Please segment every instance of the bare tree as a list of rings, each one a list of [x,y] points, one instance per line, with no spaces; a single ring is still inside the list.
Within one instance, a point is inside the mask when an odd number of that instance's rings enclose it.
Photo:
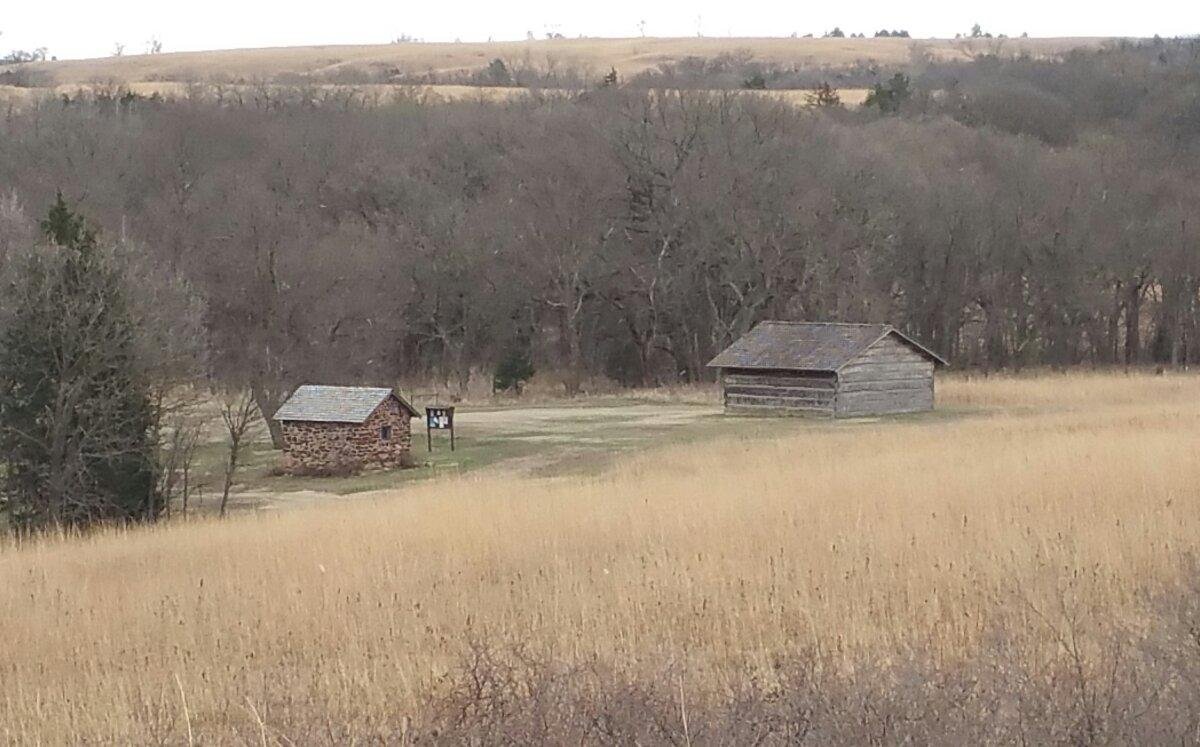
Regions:
[[[197,417],[195,409],[189,408],[186,415],[176,413],[170,428],[158,437],[160,460],[159,491],[163,497],[165,518],[171,518],[173,504],[178,503],[182,514],[186,516],[193,488],[190,477],[204,424],[201,418]]]
[[[225,517],[230,493],[239,467],[241,463],[246,440],[258,415],[258,410],[252,393],[247,389],[241,389],[223,397],[220,406],[220,413],[227,437],[228,452],[223,477],[222,493],[219,508],[219,515]]]
[[[121,227],[155,264],[185,278],[204,302],[202,321],[211,356],[204,372],[220,382],[250,382],[260,411],[268,417],[297,384],[314,381],[346,383],[439,377],[461,390],[519,346],[538,370],[562,374],[569,391],[590,375],[633,384],[704,378],[707,357],[758,320],[769,317],[893,321],[964,365],[1002,366],[1123,362],[1186,365],[1200,356],[1200,224],[1188,213],[1200,198],[1200,43],[1159,41],[1046,59],[1007,58],[949,62],[918,55],[901,70],[854,64],[838,69],[764,62],[742,52],[666,63],[614,89],[595,90],[595,78],[517,58],[503,64],[518,85],[581,80],[589,90],[569,94],[541,91],[501,104],[407,95],[365,106],[315,90],[271,84],[191,91],[185,100],[149,103],[111,91],[58,107],[13,112],[0,123],[0,173],[29,198],[48,201],[52,183],[89,196],[88,209],[114,233]],[[908,74],[911,96],[893,115],[850,107],[805,108],[735,91],[755,71],[780,88],[810,89],[826,80],[854,88]],[[457,81],[488,76],[486,60]]]

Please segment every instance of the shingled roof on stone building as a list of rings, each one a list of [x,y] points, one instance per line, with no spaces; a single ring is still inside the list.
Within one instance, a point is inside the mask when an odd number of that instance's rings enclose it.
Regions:
[[[298,388],[276,412],[272,419],[279,421],[329,422],[357,424],[362,423],[390,396],[394,396],[413,417],[419,416],[415,408],[394,390],[389,388],[351,387],[314,385],[305,385]]]
[[[708,365],[716,368],[795,370],[835,372],[880,340],[893,334],[936,363],[946,365],[945,360],[889,325],[883,324],[864,324],[766,321],[759,324],[712,360]]]

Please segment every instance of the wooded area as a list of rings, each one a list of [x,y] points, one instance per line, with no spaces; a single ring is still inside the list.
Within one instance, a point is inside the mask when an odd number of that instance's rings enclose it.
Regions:
[[[1155,41],[1045,60],[983,56],[966,64],[915,59],[905,70],[878,70],[881,82],[908,74],[912,88],[862,111],[830,106],[807,109],[728,91],[643,90],[618,86],[571,93],[536,93],[509,103],[431,102],[403,97],[369,106],[306,89],[226,93],[203,87],[177,102],[100,95],[8,111],[0,120],[0,189],[14,194],[0,211],[0,257],[33,235],[31,225],[59,189],[110,238],[138,244],[154,264],[180,275],[203,298],[211,374],[253,382],[261,409],[270,413],[295,384],[437,376],[457,386],[515,353],[563,374],[569,391],[590,375],[636,385],[705,378],[710,357],[762,318],[893,322],[960,366],[1180,363],[1196,360],[1200,252],[1200,46],[1195,41]]]

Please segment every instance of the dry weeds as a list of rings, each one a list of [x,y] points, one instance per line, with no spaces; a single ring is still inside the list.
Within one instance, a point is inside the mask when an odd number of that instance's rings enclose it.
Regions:
[[[337,504],[279,515],[6,544],[0,551],[0,680],[0,740],[11,742],[301,740],[495,739],[505,732],[529,739],[739,741],[762,737],[722,728],[755,723],[777,740],[823,723],[825,738],[884,742],[919,720],[906,710],[943,702],[935,737],[978,711],[1035,721],[1042,691],[1065,698],[1041,736],[1087,742],[1116,737],[1137,704],[1115,693],[1163,691],[1105,674],[1126,645],[1144,646],[1162,626],[1159,599],[1189,580],[1185,557],[1200,547],[1200,377],[1079,374],[947,381],[941,406],[971,416],[841,424],[771,441],[731,439],[643,454],[600,477],[542,480],[489,477],[437,480],[374,502]],[[834,692],[885,720],[883,738],[860,731],[876,723],[832,705]],[[706,738],[681,726],[689,701]]]

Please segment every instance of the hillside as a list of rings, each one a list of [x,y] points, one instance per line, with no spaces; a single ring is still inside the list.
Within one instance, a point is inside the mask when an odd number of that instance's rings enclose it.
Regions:
[[[8,111],[0,123],[0,171],[18,206],[11,210],[12,236],[30,235],[59,190],[108,236],[131,236],[151,260],[180,274],[215,313],[205,319],[218,369],[236,376],[265,364],[247,356],[287,355],[275,392],[303,381],[450,381],[463,390],[473,376],[488,381],[506,355],[525,355],[570,392],[585,377],[642,385],[706,380],[711,356],[759,319],[887,321],[965,366],[1178,363],[1200,359],[1193,280],[1200,277],[1195,206],[1200,145],[1200,42],[1162,40],[1044,59],[994,57],[903,66],[907,79],[882,64],[796,71],[735,60],[694,63],[597,92],[598,76],[573,80],[593,88],[587,96],[522,96],[514,106],[426,106],[401,83],[235,84],[142,83],[190,94],[187,101],[113,103],[113,87],[36,110]],[[880,106],[824,116],[764,103],[751,94],[804,101],[815,79],[840,89],[881,85]],[[467,97],[513,94],[525,69],[515,63],[444,86]],[[645,96],[648,86],[694,91],[742,89],[758,74],[768,90],[736,95]],[[905,41],[794,40],[781,43],[904,50]],[[579,42],[539,42],[530,49],[573,49]],[[361,90],[381,93],[370,106],[349,99]],[[397,53],[437,48],[397,44]],[[549,78],[529,73],[529,86]]]
[[[254,50],[42,63],[0,69],[0,610],[0,744],[264,745],[1194,744],[1200,727],[1200,260],[1200,38],[1138,41],[628,40]],[[836,396],[937,397],[933,412],[851,418],[758,416],[726,411],[732,381],[709,363],[768,319],[893,326],[949,362],[933,383],[887,352],[870,387],[845,376],[864,358],[818,361],[840,341],[790,330],[747,365],[800,365],[822,376],[742,376],[740,392],[767,406]],[[282,408],[303,383],[395,388],[414,405],[412,420],[378,411],[385,393],[332,392],[293,422]],[[425,431],[420,409],[454,405],[454,432]]]
[[[0,541],[0,604],[6,612],[0,738],[5,744],[981,744],[1017,732],[1033,744],[1187,744],[1197,723],[1195,567],[1187,562],[1200,548],[1200,466],[1193,446],[1200,415],[1200,379],[1192,375],[1077,374],[944,381],[937,415],[873,422],[793,421],[773,439],[726,435],[631,456],[598,475],[539,480],[497,474],[445,480],[311,509],[27,541]]]
[[[1052,55],[1076,48],[1095,48],[1106,40],[1093,38],[951,40],[774,38],[634,38],[630,39],[567,39],[490,43],[409,43],[378,45],[298,47],[189,52],[46,62],[30,66],[33,72],[42,76],[46,85],[80,84],[96,82],[202,81],[249,82],[295,76],[327,78],[389,69],[409,73],[477,71],[495,58],[539,65],[553,64],[603,73],[614,67],[622,78],[690,57],[714,58],[724,54],[748,53],[762,62],[814,66],[838,66],[871,59],[883,66],[907,63],[918,46],[938,60],[964,59],[982,53]]]

